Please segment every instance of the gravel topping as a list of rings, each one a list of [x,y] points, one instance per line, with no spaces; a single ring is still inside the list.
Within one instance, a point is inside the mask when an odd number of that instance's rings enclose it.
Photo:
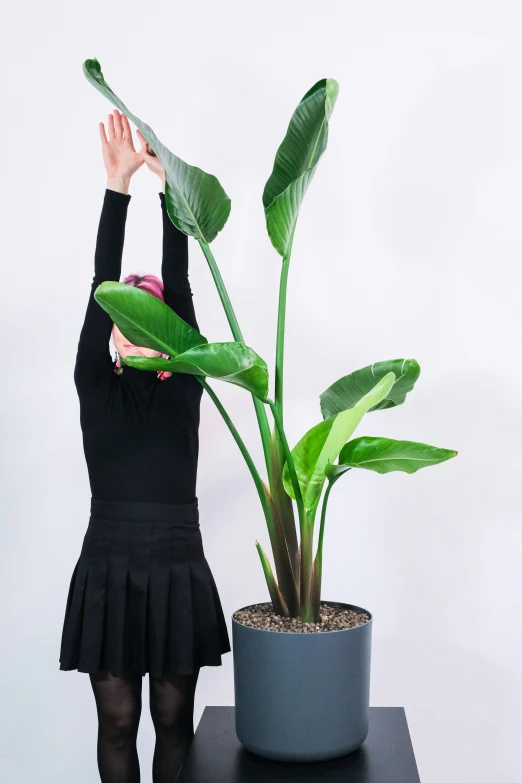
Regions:
[[[320,601],[320,623],[305,623],[299,618],[283,617],[274,613],[272,603],[260,604],[255,607],[236,611],[233,615],[233,619],[244,625],[259,629],[280,632],[291,632],[310,633],[341,630],[357,627],[364,624],[370,620],[369,614],[330,605]]]

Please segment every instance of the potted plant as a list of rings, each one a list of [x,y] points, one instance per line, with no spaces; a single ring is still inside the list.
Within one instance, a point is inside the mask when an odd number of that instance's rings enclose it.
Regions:
[[[193,374],[210,395],[237,443],[255,484],[268,530],[274,568],[259,541],[255,541],[271,601],[236,609],[232,621],[237,737],[246,748],[263,756],[286,761],[312,761],[338,757],[357,749],[365,740],[368,728],[372,614],[366,609],[341,602],[321,600],[322,557],[327,504],[332,487],[345,472],[357,468],[383,473],[400,470],[411,473],[454,457],[457,452],[415,442],[373,437],[352,437],[365,414],[401,405],[419,377],[420,369],[416,360],[395,359],[376,363],[341,376],[320,395],[321,417],[290,450],[283,425],[283,368],[287,278],[299,208],[327,144],[329,121],[339,92],[334,79],[321,79],[304,95],[293,114],[262,195],[269,240],[282,259],[277,332],[274,397],[269,397],[267,363],[245,342],[210,246],[230,214],[230,200],[216,177],[180,160],[161,143],[150,127],[133,115],[105,82],[98,60],[86,60],[82,68],[87,79],[138,127],[166,170],[165,198],[169,217],[180,230],[197,240],[207,260],[231,328],[234,341],[212,343],[176,315],[166,304],[137,288],[117,282],[103,282],[94,293],[97,300],[130,341],[167,353],[171,358],[125,357],[129,365],[153,371],[161,369]],[[234,383],[251,393],[262,442],[267,480],[263,480],[244,442],[207,378]],[[315,555],[312,546],[317,521],[318,539]],[[270,427],[267,408],[274,422]]]

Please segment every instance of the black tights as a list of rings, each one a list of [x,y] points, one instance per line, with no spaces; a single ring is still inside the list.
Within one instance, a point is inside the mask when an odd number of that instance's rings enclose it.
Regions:
[[[102,783],[140,783],[140,773],[136,742],[141,709],[142,674],[131,674],[121,677],[114,676],[105,671],[89,674],[96,702],[98,720],[97,760]],[[194,696],[199,673],[199,669],[190,675],[178,675],[160,679],[149,676],[150,694],[150,710],[156,734],[156,741],[153,759],[153,783],[174,783],[185,759],[194,734],[193,723]]]

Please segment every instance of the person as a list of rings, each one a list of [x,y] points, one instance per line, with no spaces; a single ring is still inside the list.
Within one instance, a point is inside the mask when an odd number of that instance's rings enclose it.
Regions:
[[[188,237],[171,222],[165,204],[165,171],[140,132],[141,150],[135,150],[128,118],[116,110],[108,115],[108,138],[102,121],[99,126],[107,182],[98,230],[94,262],[94,276],[77,350],[74,378],[80,405],[80,420],[91,491],[90,516],[80,554],[70,579],[60,649],[60,669],[89,673],[98,716],[97,761],[102,783],[136,783],[141,779],[136,743],[141,710],[142,677],[149,673],[150,710],[156,736],[152,770],[154,783],[172,783],[181,768],[194,735],[193,722],[194,694],[201,666],[221,666],[221,655],[232,650],[218,592],[203,548],[196,491],[200,405],[203,388],[194,375],[137,369],[121,362],[127,355],[156,356],[161,352],[131,344],[93,296],[99,283],[120,278],[131,177],[144,163],[162,179],[163,187],[159,194],[163,218],[162,280],[153,275],[130,275],[122,282],[139,287],[167,303],[191,328],[198,329],[188,275]],[[108,345],[111,334],[117,351],[113,362]]]

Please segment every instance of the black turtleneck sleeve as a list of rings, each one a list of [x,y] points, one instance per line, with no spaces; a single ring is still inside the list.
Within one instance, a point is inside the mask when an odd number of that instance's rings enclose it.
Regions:
[[[113,320],[94,298],[94,292],[100,283],[109,280],[116,281],[120,280],[125,228],[128,206],[131,196],[106,188],[98,228],[94,260],[94,274],[83,324],[80,334],[74,372],[74,379],[78,389],[95,385],[108,372],[112,371],[112,361],[109,351],[109,342]]]
[[[188,236],[176,227],[168,215],[164,192],[159,192],[163,221],[162,270],[162,277],[164,285],[164,295],[166,304],[173,309],[180,318],[199,331],[199,327],[196,319],[191,289],[188,276]]]
[[[116,374],[109,350],[112,320],[94,298],[94,290],[105,280],[120,280],[127,211],[131,196],[107,189],[105,193],[96,242],[93,280],[79,341],[74,375],[80,403],[80,419],[92,496],[104,499],[147,500],[168,503],[191,503],[195,499],[199,443],[198,430],[203,387],[194,376],[176,372],[162,381],[155,372],[124,365],[122,374]],[[173,226],[163,204],[163,255],[162,268],[165,302],[182,318],[197,329],[188,277],[188,237]]]
[[[109,280],[120,281],[127,212],[131,196],[106,188],[98,228],[94,261],[94,274],[83,324],[80,335],[74,372],[74,377],[77,388],[87,388],[93,386],[113,368],[108,346],[112,327],[110,315],[94,300],[94,292],[100,283]],[[159,193],[162,212],[163,233],[162,248],[162,274],[165,302],[184,320],[199,331],[193,303],[193,298],[188,276],[188,237],[173,224],[168,215],[164,192]]]

